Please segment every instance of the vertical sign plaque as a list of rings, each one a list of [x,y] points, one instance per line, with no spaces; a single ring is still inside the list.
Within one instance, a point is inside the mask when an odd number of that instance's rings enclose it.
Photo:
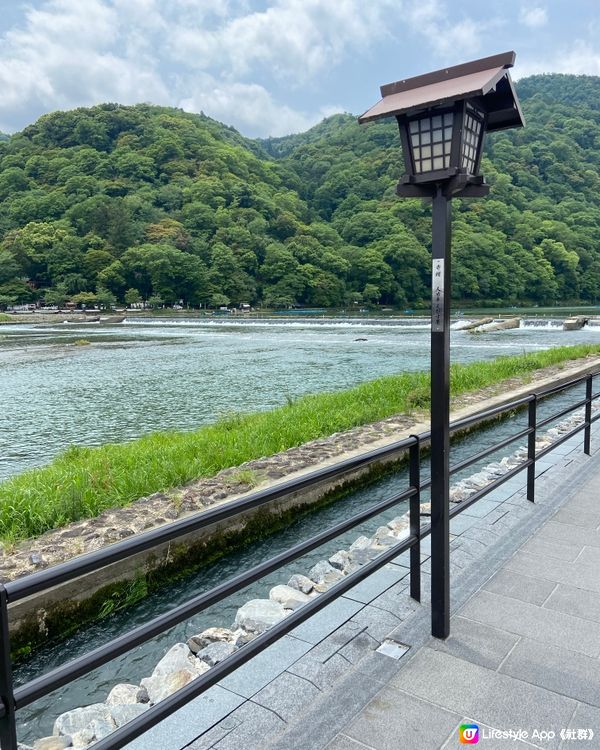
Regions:
[[[432,332],[444,332],[444,326],[444,259],[433,259],[432,264],[432,315],[431,328]]]

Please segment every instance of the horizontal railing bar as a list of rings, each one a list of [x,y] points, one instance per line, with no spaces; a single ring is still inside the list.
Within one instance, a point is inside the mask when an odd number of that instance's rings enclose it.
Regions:
[[[564,416],[578,408],[585,406],[587,402],[586,397],[580,401],[572,405],[567,407],[559,412],[536,423],[538,429],[545,426],[555,420],[559,419]]]
[[[597,370],[596,372],[577,377],[565,383],[559,384],[555,386],[541,387],[536,393],[539,399],[549,396],[583,383],[590,377],[594,377],[600,373]]]
[[[468,507],[476,502],[512,478],[534,462],[531,460],[527,460],[512,469],[504,475],[488,485],[475,492],[467,498],[459,503],[453,505],[455,506],[450,509],[449,514],[450,518],[458,515]]]
[[[582,424],[578,426],[568,433],[558,438],[550,445],[540,451],[536,455],[536,460],[541,458],[563,443],[583,430],[588,426],[587,422],[583,422]]]
[[[276,641],[383,566],[408,549],[417,541],[417,536],[410,537],[393,546],[334,585],[329,589],[305,604],[269,629],[175,693],[151,707],[142,714],[116,730],[110,735],[94,743],[94,750],[118,750],[173,713],[209,688],[214,685]]]
[[[273,500],[369,463],[374,460],[415,444],[417,438],[410,437],[395,443],[343,461],[326,468],[313,472],[300,479],[294,479],[254,493],[238,500],[232,501],[221,507],[201,512],[189,518],[182,519],[116,543],[105,548],[85,554],[42,571],[37,572],[6,584],[6,589],[9,602],[13,602],[43,590],[74,579],[181,536],[206,527]]]
[[[535,398],[532,394],[521,398],[506,404],[501,405],[458,420],[450,424],[450,433],[452,433],[483,421],[487,420],[505,412],[511,411],[527,404]]]
[[[596,392],[598,393],[592,395],[591,397],[592,401],[596,400],[596,399],[600,398],[600,391]]]
[[[528,435],[533,432],[533,428],[527,428],[512,436],[509,437],[471,457],[450,467],[449,474],[451,475],[468,467],[476,463],[480,460],[510,444]]]
[[[148,622],[131,630],[108,643],[49,672],[15,689],[15,704],[17,708],[22,708],[55,690],[86,674],[183,621],[262,578],[287,563],[291,562],[363,522],[383,512],[416,494],[416,489],[412,487],[370,507],[308,539],[234,577],[214,588],[197,596]]]
[[[600,418],[600,411],[595,415],[591,417],[590,423],[594,423],[596,420]]]

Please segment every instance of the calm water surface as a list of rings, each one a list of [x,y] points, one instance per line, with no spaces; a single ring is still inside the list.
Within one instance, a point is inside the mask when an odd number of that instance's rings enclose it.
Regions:
[[[129,440],[152,431],[171,428],[189,430],[232,412],[264,410],[285,403],[286,398],[328,390],[342,389],[384,374],[429,367],[429,327],[426,319],[366,320],[323,319],[315,320],[129,320],[113,326],[97,324],[16,325],[0,326],[0,479],[47,462],[71,444],[92,445]],[[464,362],[600,339],[600,328],[565,333],[551,323],[528,328],[475,336],[455,329],[452,339],[452,358]],[[81,338],[91,342],[87,347],[72,345]]]

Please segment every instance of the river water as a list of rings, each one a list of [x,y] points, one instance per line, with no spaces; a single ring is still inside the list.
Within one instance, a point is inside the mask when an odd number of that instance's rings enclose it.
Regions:
[[[283,403],[288,396],[343,388],[385,373],[427,368],[429,359],[429,327],[426,320],[386,321],[312,320],[292,321],[132,321],[112,327],[98,325],[12,326],[0,328],[0,365],[4,372],[0,409],[3,476],[46,461],[71,443],[90,445],[133,438],[148,431],[169,427],[189,429],[232,411],[265,409]],[[406,472],[399,471],[297,520],[292,526],[226,557],[155,594],[124,612],[115,614],[35,656],[16,670],[16,683],[22,683],[81,654],[263,560],[407,486]],[[103,700],[117,682],[137,682],[150,672],[169,646],[213,625],[231,626],[237,608],[250,598],[267,596],[271,586],[286,582],[292,572],[306,573],[313,563],[352,543],[361,533],[372,534],[378,526],[407,509],[403,504],[337,539],[225,601],[18,713],[20,738],[27,742],[51,732],[54,719],[65,710]],[[453,360],[466,362],[567,344],[597,341],[600,329],[563,332],[558,324],[534,322],[522,329],[476,336],[454,329],[452,336]],[[525,427],[526,414],[522,414],[452,443],[452,464]],[[582,390],[541,406],[540,416],[582,396]],[[91,346],[68,346],[84,336]],[[481,465],[495,460],[491,455]],[[478,471],[476,464],[466,474]]]
[[[380,375],[429,368],[429,325],[427,319],[321,319],[281,320],[129,319],[118,325],[59,323],[52,325],[5,325],[0,327],[0,480],[32,467],[44,464],[70,445],[90,445],[126,441],[156,430],[169,429],[189,430],[233,412],[248,412],[272,408],[302,394],[342,389]],[[531,321],[525,328],[475,336],[457,329],[452,332],[452,360],[466,362],[600,339],[600,327],[563,333],[558,322]],[[73,345],[84,338],[90,345]]]

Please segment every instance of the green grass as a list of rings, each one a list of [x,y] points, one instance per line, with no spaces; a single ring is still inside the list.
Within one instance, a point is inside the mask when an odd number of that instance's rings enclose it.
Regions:
[[[11,316],[5,313],[0,312],[0,323],[7,323],[14,322],[14,318]]]
[[[267,412],[231,416],[192,432],[158,432],[124,444],[108,444],[99,448],[71,447],[45,467],[28,471],[0,484],[0,538],[8,542],[38,535],[48,530],[82,518],[96,516],[107,508],[126,505],[144,495],[178,486],[197,478],[211,476],[224,468],[235,466],[252,459],[270,455],[315,439],[399,413],[429,408],[429,375],[425,373],[403,373],[377,379],[344,391],[302,397]],[[453,365],[451,379],[453,396],[495,384],[515,376],[527,376],[541,368],[600,353],[600,344],[559,348],[465,365]]]

